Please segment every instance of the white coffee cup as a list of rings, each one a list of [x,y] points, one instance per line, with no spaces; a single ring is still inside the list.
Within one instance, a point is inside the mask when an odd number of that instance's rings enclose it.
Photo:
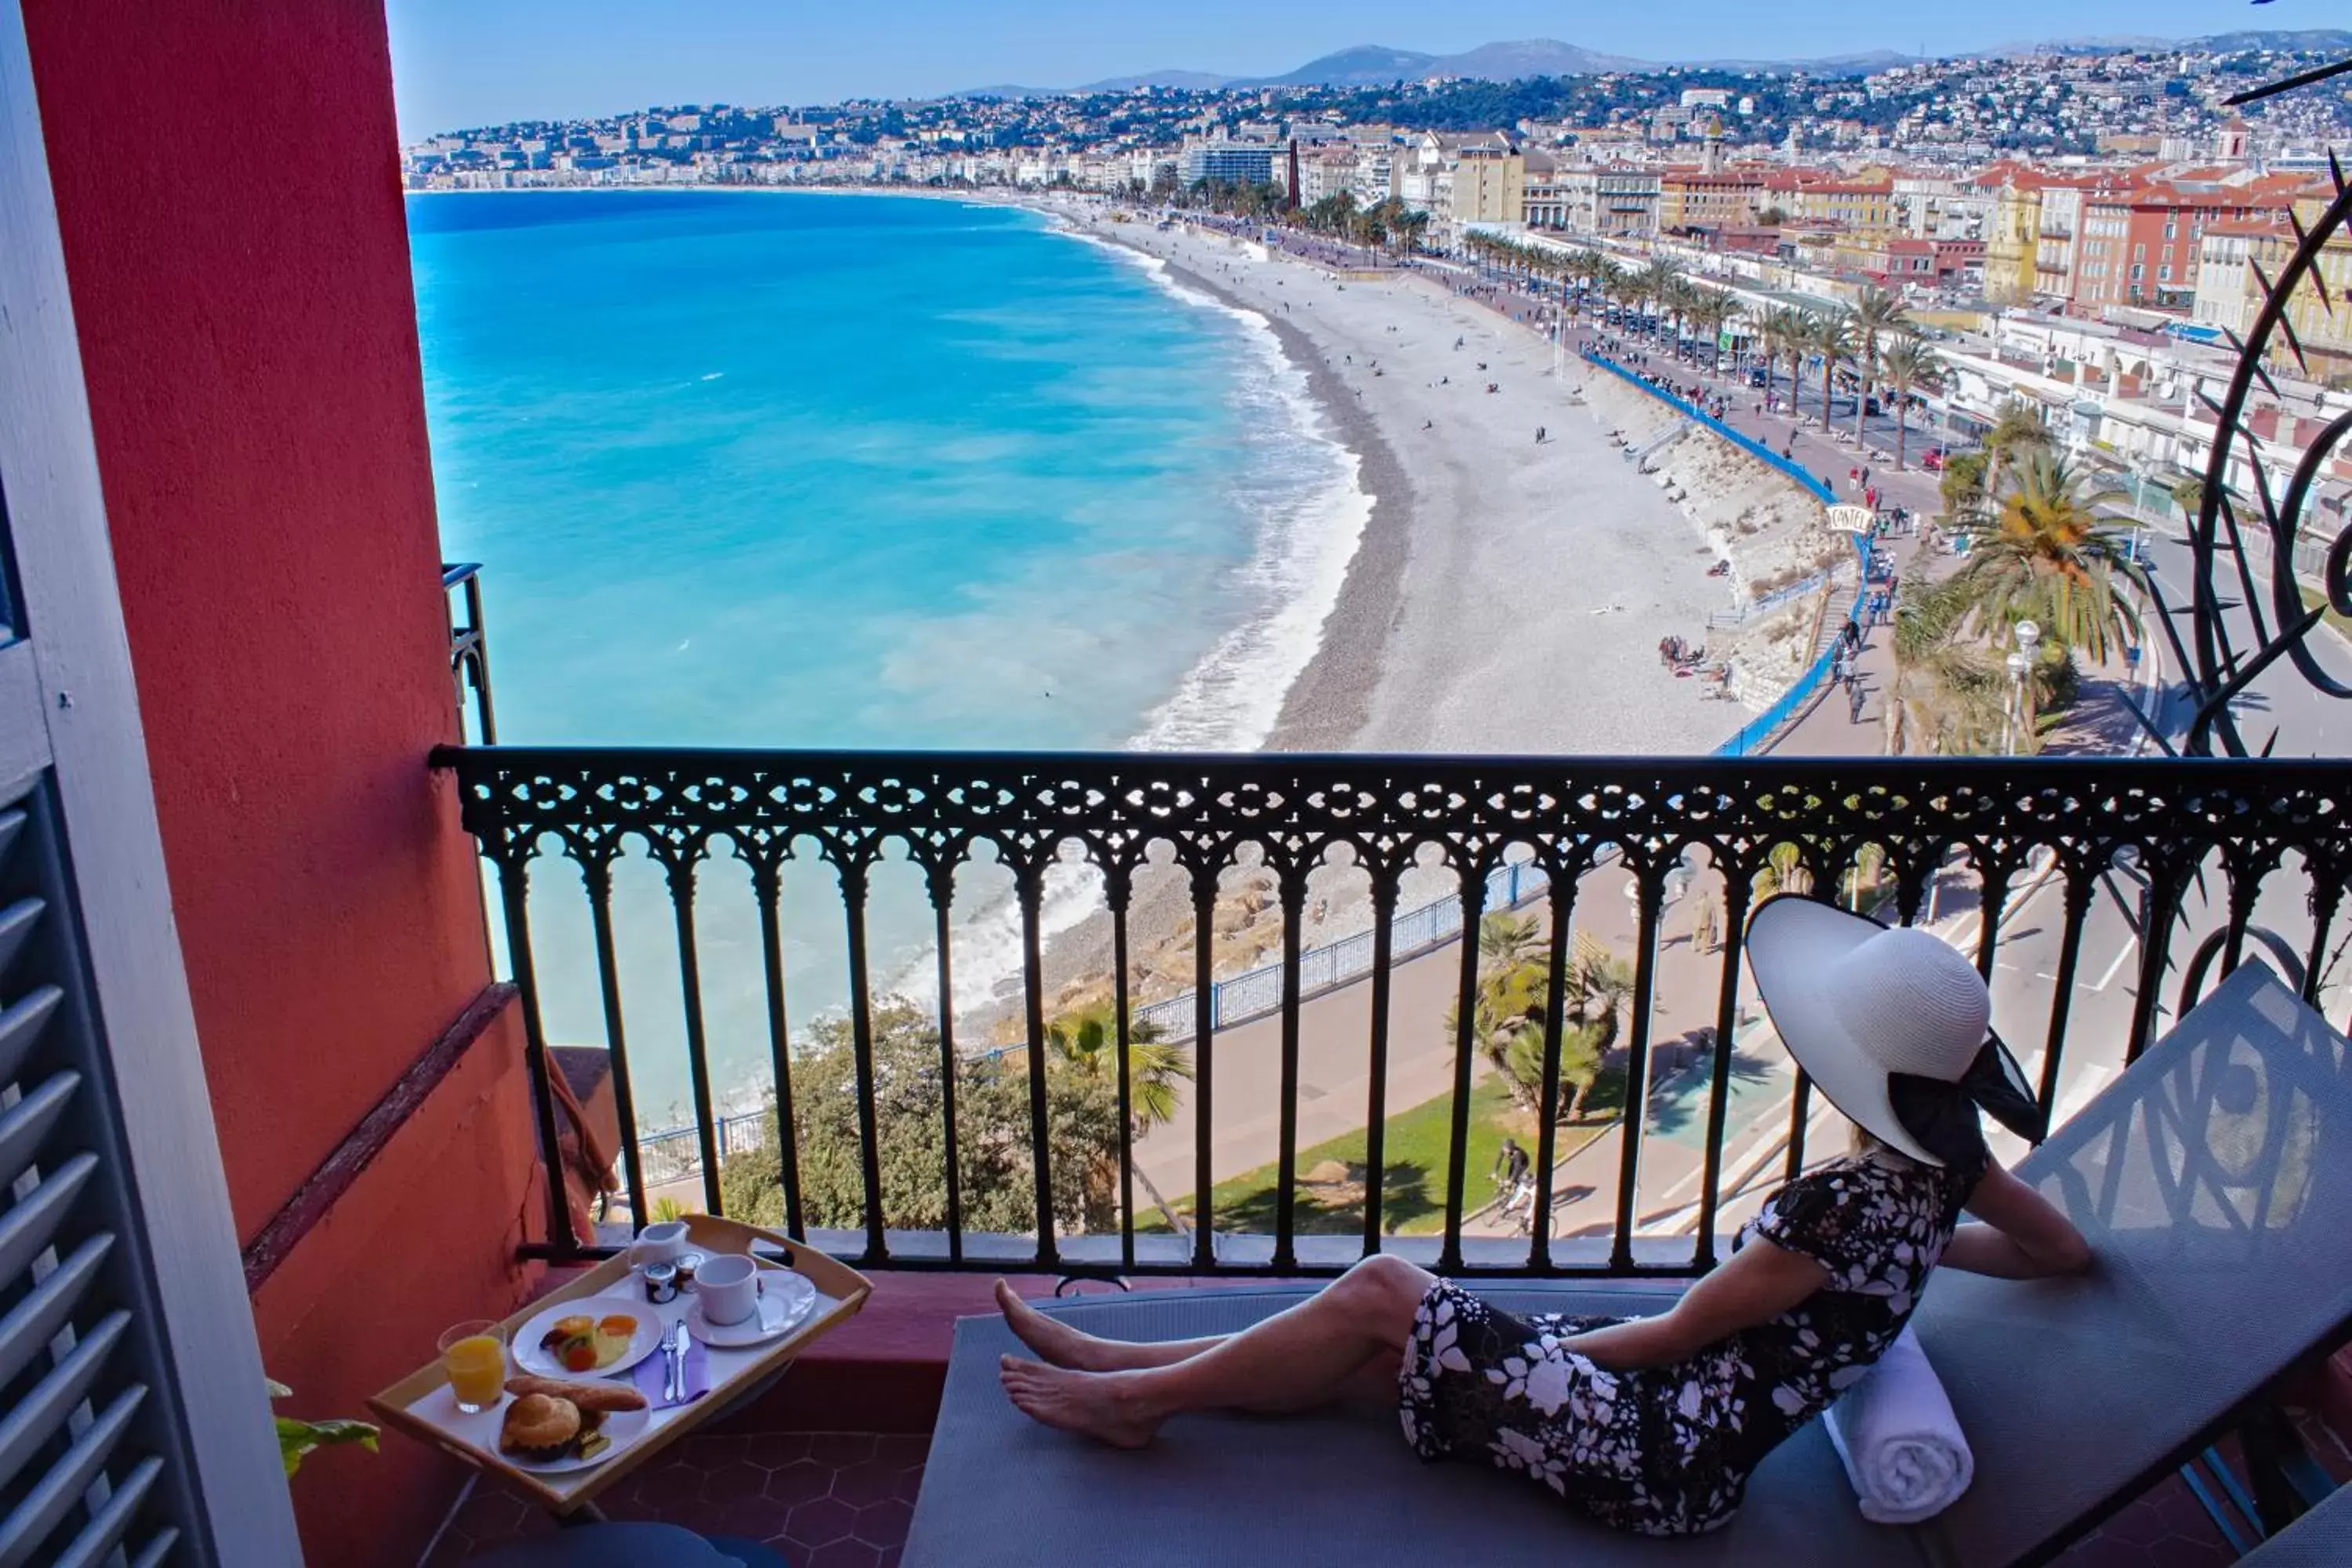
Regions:
[[[747,1321],[757,1313],[763,1290],[763,1272],[752,1259],[742,1255],[728,1254],[708,1258],[698,1271],[696,1289],[703,1314],[711,1325],[725,1327]]]
[[[642,1227],[631,1247],[630,1258],[633,1265],[639,1267],[656,1262],[675,1262],[688,1248],[688,1226],[684,1220],[657,1221]]]

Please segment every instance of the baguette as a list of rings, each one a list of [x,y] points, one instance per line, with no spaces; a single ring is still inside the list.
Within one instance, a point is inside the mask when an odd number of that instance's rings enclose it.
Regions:
[[[565,1381],[520,1374],[507,1381],[506,1392],[520,1396],[540,1394],[568,1400],[583,1411],[605,1413],[642,1410],[647,1406],[645,1395],[632,1385],[606,1381]]]

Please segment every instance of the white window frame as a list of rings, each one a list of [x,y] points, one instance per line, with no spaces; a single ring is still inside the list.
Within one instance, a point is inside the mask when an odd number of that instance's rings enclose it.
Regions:
[[[144,1224],[155,1296],[194,1452],[189,1486],[203,1500],[212,1560],[238,1568],[299,1568],[301,1550],[264,1388],[264,1376],[173,917],[20,0],[0,0],[0,454],[19,579],[37,627],[32,648],[58,805],[68,828],[86,955],[114,1070],[115,1100]]]

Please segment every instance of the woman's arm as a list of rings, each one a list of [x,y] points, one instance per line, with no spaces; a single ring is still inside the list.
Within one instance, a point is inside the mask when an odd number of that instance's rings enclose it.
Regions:
[[[2094,1262],[2094,1253],[2077,1228],[2056,1208],[2001,1166],[1990,1165],[1968,1202],[1968,1211],[1985,1223],[1958,1226],[1941,1258],[1943,1264],[1969,1272],[2012,1279],[2035,1279],[2086,1271]]]
[[[1829,1273],[1817,1260],[1757,1237],[1722,1265],[1690,1288],[1669,1312],[1572,1336],[1562,1342],[1606,1370],[1622,1371],[1673,1363],[1742,1329],[1765,1322],[1797,1306],[1828,1282]]]

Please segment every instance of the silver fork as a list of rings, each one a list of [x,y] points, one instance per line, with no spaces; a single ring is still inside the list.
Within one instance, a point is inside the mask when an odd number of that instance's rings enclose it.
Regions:
[[[664,1399],[666,1404],[675,1405],[683,1398],[683,1346],[684,1324],[682,1319],[670,1326],[664,1333],[659,1345],[665,1361]]]

